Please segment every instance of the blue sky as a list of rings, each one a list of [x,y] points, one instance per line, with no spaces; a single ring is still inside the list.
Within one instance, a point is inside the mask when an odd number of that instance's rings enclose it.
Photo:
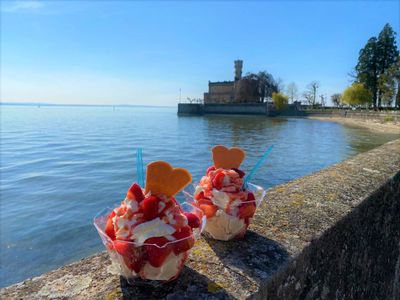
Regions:
[[[301,93],[310,81],[318,80],[321,86],[320,92],[328,96],[336,92],[340,92],[351,82],[348,74],[356,64],[359,50],[371,36],[377,35],[387,22],[399,31],[399,2],[381,1],[368,2],[358,1],[317,1],[195,2],[77,1],[25,1],[1,1],[1,102],[42,102],[59,103],[175,105],[179,99],[179,89],[182,88],[182,99],[189,97],[201,97],[207,86],[208,81],[233,80],[233,60],[239,58],[244,60],[244,73],[265,70],[286,83],[295,82]]]

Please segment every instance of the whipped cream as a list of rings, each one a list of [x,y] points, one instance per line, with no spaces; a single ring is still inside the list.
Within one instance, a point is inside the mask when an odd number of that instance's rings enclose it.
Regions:
[[[214,188],[212,191],[212,195],[211,200],[215,205],[225,210],[230,201],[230,198],[228,194],[222,191],[220,191]]]
[[[142,223],[136,226],[133,231],[132,237],[138,245],[142,245],[148,238],[155,237],[161,237],[173,234],[175,232],[175,228],[165,223],[159,218],[156,218],[150,221]]]
[[[237,235],[241,232],[246,229],[246,225],[243,219],[238,218],[225,213],[223,210],[219,209],[213,217],[207,220],[205,230],[212,238],[220,240],[224,240],[226,241],[231,239]]]
[[[140,272],[141,277],[151,280],[168,280],[177,275],[181,268],[181,264],[182,264],[186,254],[181,252],[179,255],[175,255],[173,251],[172,251],[165,260],[161,267],[155,267],[151,265],[148,261],[144,266]]]

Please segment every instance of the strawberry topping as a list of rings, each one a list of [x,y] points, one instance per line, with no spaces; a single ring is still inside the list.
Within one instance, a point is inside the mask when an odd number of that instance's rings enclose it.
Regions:
[[[126,196],[128,199],[135,200],[138,202],[141,202],[144,198],[143,192],[141,188],[138,184],[134,183],[129,189]]]
[[[143,210],[144,218],[147,220],[151,220],[157,217],[158,215],[159,205],[159,199],[155,196],[149,196],[151,197],[146,197],[140,204],[141,209]]]
[[[200,218],[196,215],[193,213],[185,213],[185,217],[186,216],[188,221],[188,225],[192,228],[199,228],[201,224]]]

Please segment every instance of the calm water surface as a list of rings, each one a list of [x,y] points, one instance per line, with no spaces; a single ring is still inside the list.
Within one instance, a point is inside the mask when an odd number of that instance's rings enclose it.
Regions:
[[[0,285],[5,286],[58,267],[101,250],[103,246],[92,224],[92,218],[101,209],[123,199],[127,189],[135,178],[135,147],[142,147],[145,163],[155,160],[165,160],[177,166],[189,169],[195,179],[199,179],[211,163],[210,148],[216,144],[243,147],[247,152],[248,156],[242,168],[247,171],[267,147],[274,143],[274,149],[263,169],[256,175],[254,182],[268,188],[313,172],[384,143],[396,137],[392,135],[375,134],[365,130],[347,127],[335,123],[298,119],[268,119],[261,117],[223,116],[197,117],[177,117],[175,108],[141,108],[83,107],[23,107],[1,106],[1,238]]]

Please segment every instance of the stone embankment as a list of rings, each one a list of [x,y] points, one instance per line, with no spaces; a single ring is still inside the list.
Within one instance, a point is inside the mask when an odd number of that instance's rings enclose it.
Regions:
[[[0,290],[0,299],[146,299],[155,298],[178,299],[246,299],[400,299],[400,140],[396,140],[321,171],[273,188],[268,191],[266,200],[258,210],[249,231],[243,240],[221,242],[202,238],[193,249],[190,258],[179,279],[169,284],[154,286],[143,283],[133,287],[116,274],[106,254],[100,253],[54,271]]]
[[[315,119],[323,121],[331,121],[355,127],[365,128],[376,132],[392,134],[400,134],[400,112],[398,111],[374,112],[376,111],[354,111],[332,110],[310,110],[304,112],[308,119]]]

